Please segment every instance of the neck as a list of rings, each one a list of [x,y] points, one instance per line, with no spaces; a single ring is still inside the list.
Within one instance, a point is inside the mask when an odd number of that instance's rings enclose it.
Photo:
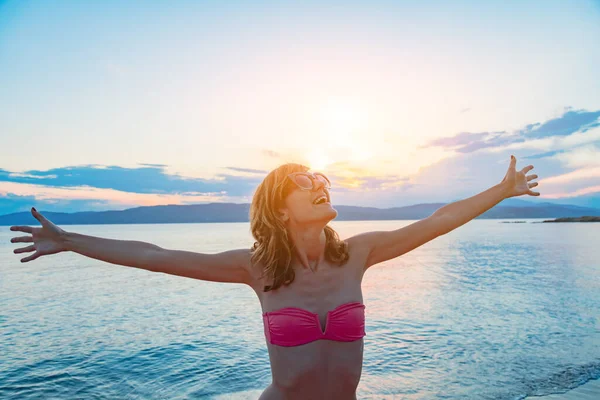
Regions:
[[[315,271],[324,258],[326,242],[326,238],[323,226],[310,226],[299,230],[295,229],[290,233],[290,236],[295,248],[295,254],[299,261],[304,267]]]

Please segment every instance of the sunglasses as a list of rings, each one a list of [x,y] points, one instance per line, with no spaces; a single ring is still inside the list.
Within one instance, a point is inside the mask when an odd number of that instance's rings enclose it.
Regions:
[[[331,183],[327,177],[323,174],[319,172],[312,173],[304,172],[295,172],[286,176],[289,178],[302,190],[310,190],[315,189],[318,185],[318,183],[323,183],[324,187],[331,190]]]

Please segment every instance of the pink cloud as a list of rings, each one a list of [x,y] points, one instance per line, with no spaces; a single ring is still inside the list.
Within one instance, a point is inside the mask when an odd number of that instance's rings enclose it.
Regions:
[[[596,167],[594,168],[583,168],[564,174],[542,179],[538,181],[540,185],[545,184],[554,184],[559,183],[564,184],[572,181],[584,179],[595,178],[600,177],[600,167]]]
[[[63,188],[59,188],[40,185],[26,184],[10,182],[0,182],[0,195],[4,196],[10,193],[23,196],[35,196],[38,200],[49,201],[60,199],[83,200],[104,200],[115,204],[130,205],[149,206],[171,204],[188,204],[192,202],[209,202],[222,201],[227,197],[220,193],[212,193],[181,195],[179,194],[150,194],[126,192],[112,189],[103,189],[86,186]]]
[[[600,192],[600,185],[584,188],[569,192],[564,192],[554,193],[549,195],[543,194],[544,198],[552,199],[565,198],[581,196],[589,194],[594,193]]]

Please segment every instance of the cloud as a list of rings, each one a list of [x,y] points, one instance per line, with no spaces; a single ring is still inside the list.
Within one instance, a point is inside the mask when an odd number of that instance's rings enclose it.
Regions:
[[[600,126],[599,118],[600,116],[600,111],[589,112],[584,110],[579,110],[573,111],[568,108],[563,115],[545,122],[529,124],[522,128],[512,133],[508,133],[504,131],[496,132],[480,132],[476,133],[462,132],[454,136],[435,139],[424,145],[420,148],[432,147],[436,146],[450,149],[460,153],[468,153],[487,148],[496,148],[513,144],[559,136],[567,136],[577,132],[584,133],[593,128]]]
[[[139,165],[154,167],[168,167],[168,165],[164,164],[159,164],[143,163],[139,163]]]
[[[567,136],[557,136],[539,139],[535,139],[519,144],[514,144],[504,147],[500,147],[493,149],[489,149],[493,152],[499,152],[509,150],[513,153],[517,151],[528,149],[540,149],[546,152],[540,153],[529,156],[522,157],[520,158],[552,159],[555,155],[567,152],[579,146],[589,144],[600,144],[600,127],[594,127],[582,132],[577,132]]]
[[[411,177],[411,182],[423,185],[416,192],[420,201],[425,202],[428,197],[434,201],[442,201],[448,198],[465,198],[484,190],[502,179],[509,164],[510,153],[517,157],[517,169],[519,170],[528,165],[534,165],[534,169],[527,174],[537,174],[536,182],[540,185],[533,189],[542,195],[533,201],[543,201],[547,199],[573,199],[595,194],[600,183],[600,140],[567,150],[554,150],[523,157],[513,150],[503,149],[498,153],[476,152],[463,154],[447,158],[422,169],[415,175]],[[467,184],[461,184],[460,178],[476,178]],[[561,143],[575,134],[561,139]],[[590,130],[587,134],[593,134]]]
[[[281,154],[277,152],[272,150],[264,149],[263,151],[262,149],[262,154],[269,157],[276,158],[281,158]]]
[[[543,184],[554,184],[558,183],[563,184],[577,180],[586,179],[596,178],[600,178],[600,166],[595,168],[583,168],[563,174],[550,177],[539,180],[540,185]]]
[[[539,159],[548,162],[558,162],[560,166],[559,170],[553,174],[547,173],[548,177],[543,177],[537,181],[543,190],[543,197],[549,199],[570,198],[584,196],[597,192],[600,182],[600,140],[595,143],[591,143],[567,150],[550,152],[539,155]],[[564,173],[565,168],[574,170]]]
[[[555,150],[557,151],[552,151],[536,154],[528,156],[522,157],[520,158],[527,159],[539,159],[547,157],[550,157],[561,152],[560,150]]]
[[[13,172],[0,169],[0,214],[27,210],[34,205],[40,205],[54,211],[74,212],[82,210],[121,209],[143,205],[146,206],[168,204],[191,204],[211,202],[250,202],[257,186],[268,172],[264,170],[231,166],[224,169],[244,174],[217,174],[213,179],[201,179],[167,174],[162,165],[131,168],[95,165],[71,166],[51,169],[46,171],[33,170],[22,172]],[[405,176],[387,175],[375,175],[358,166],[353,166],[347,163],[339,163],[337,172],[333,170],[327,173],[333,184],[332,195],[337,193],[339,202],[351,198],[354,194],[396,192],[404,192],[417,186]],[[378,194],[374,200],[382,200]]]
[[[178,194],[225,193],[231,196],[242,196],[251,194],[269,171],[265,170],[230,166],[223,168],[233,171],[252,175],[217,174],[213,179],[206,179],[186,177],[175,174],[166,174],[165,169],[166,165],[158,164],[136,168],[130,168],[115,166],[94,165],[70,166],[42,171],[32,170],[21,172],[13,172],[0,169],[0,182],[6,182],[35,185],[42,185],[49,188],[76,189],[84,187],[144,194]],[[357,187],[364,188],[376,188],[409,178],[392,175],[384,176],[375,176],[360,167],[338,162],[329,177],[344,183],[349,177],[360,182]]]
[[[138,206],[146,206],[170,204],[192,204],[212,202],[249,202],[258,183],[262,180],[262,176],[240,176],[229,174],[218,174],[212,179],[200,179],[167,174],[162,165],[148,166],[138,168],[96,165],[71,166],[43,171],[33,170],[21,172],[13,172],[0,169],[0,213],[4,214],[14,212],[28,210],[33,204],[54,211],[71,212],[85,210],[121,209]],[[252,172],[254,174],[264,172],[253,169],[230,167],[234,171]]]
[[[36,199],[47,201],[61,199],[77,199],[94,200],[103,199],[108,200],[114,203],[147,205],[168,204],[166,203],[179,204],[182,196],[202,202],[209,200],[217,200],[225,197],[226,192],[187,192],[183,194],[176,193],[172,194],[146,193],[139,193],[92,187],[86,185],[78,187],[58,187],[10,182],[0,182],[0,196],[15,195],[25,196],[30,195],[34,195]]]
[[[531,162],[522,160],[536,160],[534,173],[540,172],[539,189],[543,198],[573,197],[571,193],[590,194],[600,183],[600,111],[593,112],[566,110],[562,116],[542,123],[530,124],[514,132],[501,131],[472,133],[462,132],[452,137],[432,140],[426,147],[452,148],[460,157],[451,156],[409,174],[400,175],[376,173],[368,169],[370,165],[345,160],[328,165],[326,173],[332,181],[335,204],[347,204],[350,199],[357,205],[397,206],[425,202],[444,202],[454,198],[463,198],[482,190],[501,180],[508,166],[510,153],[517,155],[519,169]],[[165,164],[142,164],[138,167],[129,168],[110,165],[90,164],[44,170],[14,171],[0,170],[0,212],[28,209],[32,202],[47,205],[55,210],[74,211],[78,206],[93,209],[125,208],[142,205],[187,204],[219,201],[232,202],[251,202],[255,189],[269,171],[241,166],[221,167],[226,171],[208,179],[169,174]],[[514,146],[521,146],[520,150],[533,143],[543,143],[544,151],[525,156],[515,153]],[[263,156],[284,159],[283,153],[264,149]],[[565,173],[565,168],[576,170]],[[488,148],[491,152],[477,151]],[[430,149],[425,152],[444,150]]]
[[[594,193],[600,193],[600,184],[595,186],[587,187],[567,192],[559,192],[546,195],[543,197],[550,199],[568,198],[588,195]]]
[[[11,193],[7,193],[3,195],[0,191],[0,215],[8,214],[16,211],[17,210],[22,210],[32,206],[36,202],[35,196],[31,195],[18,195]]]
[[[82,199],[60,198],[37,199],[35,195],[21,195],[10,193],[2,194],[0,188],[0,215],[4,215],[21,211],[29,211],[31,207],[35,206],[40,211],[50,210],[56,212],[100,211],[119,209],[123,209],[138,206],[138,204],[129,204],[115,203],[109,200],[103,199]]]
[[[155,193],[170,194],[193,193],[209,193],[224,192],[231,196],[248,195],[263,177],[243,177],[226,174],[219,174],[213,179],[205,179],[185,177],[178,175],[170,175],[165,172],[163,167],[148,166],[137,168],[128,168],[116,166],[84,165],[82,166],[72,166],[52,169],[45,171],[32,170],[21,173],[12,172],[0,169],[0,181],[29,184],[43,185],[49,187],[72,188],[89,187],[135,193]],[[263,171],[242,168],[242,170],[258,173]]]
[[[590,167],[595,166],[600,166],[600,140],[597,145],[595,144],[590,144],[572,149],[568,151],[557,152],[551,157],[561,162],[565,167],[572,168]]]
[[[482,140],[491,135],[504,133],[504,131],[500,132],[492,132],[494,133],[486,132],[476,133],[462,132],[452,137],[445,137],[436,139],[432,141],[427,145],[422,147],[430,147],[434,146],[447,147],[451,147],[463,145],[469,145],[479,140]]]
[[[525,135],[529,138],[541,138],[551,136],[565,136],[579,131],[584,132],[594,127],[600,126],[598,119],[600,116],[600,111],[590,112],[581,110],[577,111],[568,111],[560,117],[547,121],[542,124],[537,124],[529,125],[524,129],[519,132]]]
[[[327,166],[327,170],[326,174],[332,182],[332,192],[375,191],[384,191],[392,188],[394,191],[405,190],[413,186],[409,181],[411,177],[404,175],[386,174],[388,175],[375,174],[367,169],[358,165],[354,164],[349,161],[338,161]]]
[[[42,179],[53,179],[57,178],[57,175],[35,175],[23,173],[9,173],[8,176],[12,178],[21,178]]]
[[[394,188],[397,189],[405,190],[410,187],[414,186],[407,181],[411,178],[406,177],[394,176],[379,177],[375,176],[366,176],[348,177],[333,175],[328,175],[332,181],[332,186],[336,185],[331,191],[339,192],[360,191],[383,190]]]
[[[246,168],[230,167],[226,167],[224,168],[239,172],[243,172],[252,173],[257,174],[255,173],[262,174],[267,174],[268,172],[269,171],[254,169]]]
[[[95,188],[87,186],[62,188],[39,185],[9,182],[0,182],[0,209],[3,214],[27,210],[32,206],[44,205],[47,210],[70,212],[85,210],[95,210],[122,209],[139,206],[147,206],[171,204],[182,204],[216,202],[231,202],[235,200],[246,202],[246,200],[232,198],[223,193],[204,193],[166,194],[134,193],[108,189]]]

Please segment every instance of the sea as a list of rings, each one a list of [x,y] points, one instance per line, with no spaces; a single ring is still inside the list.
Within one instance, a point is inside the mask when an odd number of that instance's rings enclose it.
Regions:
[[[512,400],[563,393],[600,378],[600,223],[542,223],[542,219],[503,220],[476,219],[397,258],[372,266],[365,274],[362,285],[366,316],[362,377],[357,390],[357,399],[499,399]],[[25,264],[18,261],[25,255],[12,252],[23,243],[9,243],[12,236],[25,235],[2,226],[0,230],[0,399],[256,399],[272,381],[258,298],[250,288],[240,284],[209,282],[111,264],[70,252],[41,257]],[[144,241],[172,249],[212,253],[239,248],[248,248],[253,244],[249,223],[197,223],[193,224],[65,225],[62,229],[106,238]],[[329,224],[344,238],[366,231],[399,229],[417,221],[333,221]]]

